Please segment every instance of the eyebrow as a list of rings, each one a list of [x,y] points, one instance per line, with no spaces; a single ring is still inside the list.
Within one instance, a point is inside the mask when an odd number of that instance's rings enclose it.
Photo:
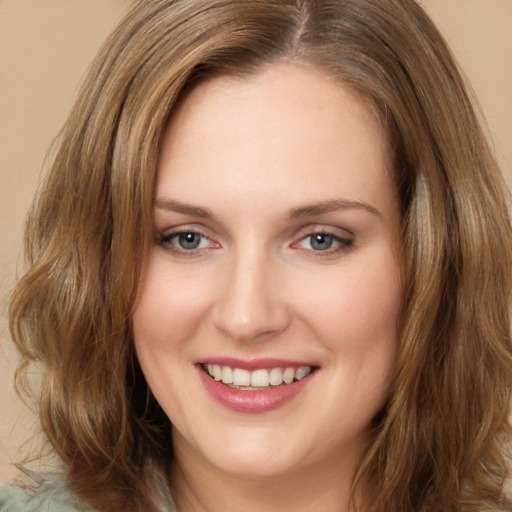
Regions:
[[[301,219],[317,215],[332,213],[340,210],[353,209],[358,209],[366,211],[382,218],[382,214],[376,208],[369,204],[362,202],[345,200],[341,199],[339,200],[330,200],[312,204],[289,210],[289,217],[292,219]]]
[[[155,208],[178,213],[191,216],[209,219],[213,217],[213,215],[211,211],[207,209],[183,203],[179,202],[175,200],[163,198],[157,198],[155,201]]]
[[[340,199],[338,200],[331,200],[315,203],[301,207],[295,208],[288,211],[288,217],[293,220],[296,220],[323,214],[332,213],[340,210],[353,209],[360,209],[381,217],[383,216],[377,209],[368,203]],[[214,217],[211,211],[208,209],[180,202],[172,199],[162,198],[155,199],[155,208],[201,218],[210,219]]]

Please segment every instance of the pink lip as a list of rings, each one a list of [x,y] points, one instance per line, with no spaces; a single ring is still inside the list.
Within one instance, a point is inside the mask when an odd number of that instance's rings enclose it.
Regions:
[[[203,359],[197,362],[199,364],[213,364],[221,366],[229,366],[233,368],[239,368],[251,371],[259,369],[269,369],[277,367],[283,368],[292,367],[297,368],[301,366],[315,366],[315,363],[272,358],[261,358],[248,360],[226,357],[212,357]]]
[[[211,397],[221,405],[233,411],[247,413],[262,413],[276,409],[287,403],[300,394],[303,389],[308,385],[311,379],[317,372],[314,372],[299,381],[291,383],[256,391],[243,390],[234,388],[214,379],[207,375],[200,365],[196,365],[200,377],[203,384]],[[304,366],[304,364],[291,364],[288,360],[285,365],[275,364],[276,360],[264,360],[260,360],[256,366],[251,366],[252,369],[277,367]],[[239,360],[236,365],[227,364],[226,359],[222,359],[223,363],[215,363],[208,361],[209,364],[222,364],[239,368],[249,369],[247,365],[241,365]],[[251,365],[255,361],[250,361]],[[272,365],[268,363],[272,361]]]

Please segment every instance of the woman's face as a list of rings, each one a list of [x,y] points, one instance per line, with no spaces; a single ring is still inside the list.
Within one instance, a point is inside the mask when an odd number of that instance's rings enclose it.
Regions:
[[[374,113],[363,100],[317,70],[290,64],[277,64],[247,78],[214,77],[195,88],[181,101],[164,135],[159,161],[154,214],[155,237],[134,318],[135,343],[140,364],[151,390],[173,424],[173,440],[178,464],[189,461],[232,474],[257,476],[283,474],[303,468],[353,466],[367,439],[372,420],[385,401],[394,364],[397,344],[397,325],[402,299],[395,241],[400,222],[397,196],[386,166],[386,143]]]

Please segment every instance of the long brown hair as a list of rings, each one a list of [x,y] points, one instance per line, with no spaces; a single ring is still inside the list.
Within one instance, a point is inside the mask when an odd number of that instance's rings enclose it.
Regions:
[[[68,468],[67,480],[76,494],[102,511],[161,511],[170,503],[169,475],[172,456],[169,421],[149,392],[134,355],[131,318],[152,233],[152,206],[156,164],[163,128],[182,92],[199,81],[220,73],[252,74],[264,65],[284,60],[313,65],[369,98],[386,131],[403,214],[403,274],[405,305],[396,370],[390,399],[375,422],[372,442],[363,456],[353,483],[372,482],[372,501],[362,504],[366,512],[427,511],[499,511],[508,508],[503,490],[507,474],[506,444],[510,437],[508,415],[512,385],[512,348],[510,332],[512,237],[504,184],[483,134],[469,94],[444,40],[418,4],[412,0],[146,0],[137,2],[106,43],[91,68],[60,138],[52,167],[28,219],[25,238],[28,270],[12,294],[11,333],[22,354],[20,377],[30,360],[45,364],[40,411],[42,428]]]

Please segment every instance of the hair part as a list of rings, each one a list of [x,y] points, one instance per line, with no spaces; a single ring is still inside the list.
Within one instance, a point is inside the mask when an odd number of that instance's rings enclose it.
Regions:
[[[147,388],[133,349],[131,318],[153,233],[152,210],[157,158],[163,131],[178,99],[198,82],[220,74],[254,74],[263,67],[284,60],[315,67],[367,98],[378,113],[388,140],[391,163],[402,207],[402,267],[405,303],[395,378],[388,403],[375,422],[372,442],[364,455],[354,482],[354,494],[368,512],[506,510],[503,486],[508,474],[505,443],[511,434],[507,419],[512,385],[512,347],[510,331],[512,236],[504,183],[479,124],[466,86],[441,35],[414,0],[147,0],[137,2],[103,47],[92,66],[59,139],[59,148],[46,181],[28,219],[25,238],[28,270],[11,296],[11,333],[23,356],[18,378],[31,360],[45,365],[40,412],[43,431],[69,469],[68,480],[75,493],[100,510],[164,511],[170,500],[171,424]],[[370,482],[374,493],[365,499],[358,490]]]

